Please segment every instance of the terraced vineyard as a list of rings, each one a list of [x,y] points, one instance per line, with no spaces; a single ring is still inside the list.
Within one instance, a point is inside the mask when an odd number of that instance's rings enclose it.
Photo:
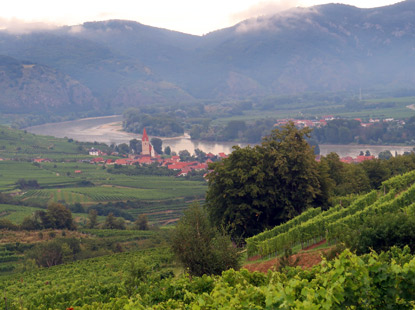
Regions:
[[[287,248],[291,248],[301,245],[301,247],[318,242],[325,238],[328,242],[335,243],[341,239],[347,229],[352,229],[357,227],[362,224],[365,218],[378,214],[382,214],[386,212],[395,212],[401,210],[411,210],[415,208],[415,170],[403,175],[397,176],[383,182],[381,189],[377,191],[373,191],[357,198],[350,206],[343,208],[340,204],[324,212],[319,209],[308,210],[298,217],[272,229],[247,239],[246,241],[247,245],[248,256],[253,256],[258,255],[262,256],[279,255]]]

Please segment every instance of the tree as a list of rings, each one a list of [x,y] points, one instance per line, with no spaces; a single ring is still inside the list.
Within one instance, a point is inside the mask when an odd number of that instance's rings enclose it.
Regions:
[[[105,220],[104,227],[104,228],[109,229],[114,229],[116,225],[116,219],[113,213],[112,212],[108,214]]]
[[[40,188],[39,184],[38,184],[37,180],[26,180],[23,178],[21,179],[19,179],[16,183],[17,187],[21,189],[35,189]]]
[[[168,147],[165,147],[164,152],[166,155],[171,155],[171,150],[170,146],[166,146]]]
[[[47,211],[47,215],[52,223],[52,227],[44,227],[47,228],[68,229],[72,230],[76,228],[73,220],[71,211],[63,205],[58,203],[52,203],[48,205]]]
[[[230,268],[238,269],[240,256],[236,249],[232,244],[229,236],[222,235],[212,227],[209,221],[207,211],[196,204],[194,204],[185,211],[183,216],[179,221],[173,233],[172,240],[172,249],[178,259],[188,270],[191,275],[198,276],[205,274],[219,274],[223,271]]]
[[[152,145],[154,149],[157,154],[161,154],[163,153],[162,149],[162,145],[163,141],[159,138],[152,138],[151,141],[151,145]]]
[[[97,210],[93,209],[90,209],[88,213],[88,220],[87,227],[91,229],[96,227],[98,222],[97,220],[97,216],[98,214]]]
[[[197,148],[194,150],[197,161],[201,162],[205,162],[207,158],[206,155],[207,154],[198,148]]]
[[[57,203],[52,203],[47,206],[47,211],[39,210],[34,213],[33,220],[30,224],[27,218],[25,224],[29,227],[61,229],[68,229],[73,230],[77,228],[73,220],[71,211],[65,206],[61,204]]]
[[[191,159],[191,155],[189,151],[185,150],[180,150],[182,151],[179,151],[180,160],[183,161],[187,161]]]
[[[387,160],[393,157],[392,153],[388,150],[384,150],[386,151],[383,151],[378,154],[378,158],[383,160]]]
[[[117,219],[111,211],[107,216],[104,224],[104,228],[109,229],[118,229],[122,230],[126,229],[125,225],[125,221],[123,218],[119,218]]]
[[[209,167],[214,170],[208,174],[208,189],[206,198],[209,214],[212,221],[217,227],[225,227],[234,239],[241,237],[249,237],[266,229],[282,223],[299,214],[307,208],[312,207],[326,195],[322,195],[319,179],[319,172],[312,149],[306,140],[311,131],[309,128],[297,129],[292,122],[279,129],[274,129],[270,136],[266,137],[260,146],[240,148],[236,146],[228,158],[218,163],[214,163]]]
[[[121,143],[123,144],[119,144],[118,147],[118,152],[121,154],[127,154],[130,152],[130,148],[129,145],[125,144],[127,143]]]
[[[146,215],[145,214],[141,214],[135,222],[135,228],[139,230],[147,230],[149,229],[148,224],[148,220]]]
[[[132,152],[136,154],[141,154],[142,150],[142,142],[136,139],[133,139],[129,141],[129,145]]]

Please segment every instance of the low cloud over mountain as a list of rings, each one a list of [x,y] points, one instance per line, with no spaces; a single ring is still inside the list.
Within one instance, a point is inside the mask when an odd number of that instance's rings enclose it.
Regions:
[[[216,31],[200,37],[148,26],[135,22],[118,20],[86,23],[82,25],[17,34],[5,31],[0,32],[0,54],[50,67],[84,85],[100,105],[122,107],[160,102],[182,102],[196,99],[223,99],[261,96],[310,91],[336,91],[366,88],[374,89],[415,87],[415,1],[409,0],[391,6],[369,9],[361,9],[351,6],[336,4],[321,5],[309,8],[297,8],[281,11],[279,7],[270,8],[266,2],[260,7],[252,8],[250,15],[256,10],[259,16],[264,10],[273,13],[248,19],[232,27]]]

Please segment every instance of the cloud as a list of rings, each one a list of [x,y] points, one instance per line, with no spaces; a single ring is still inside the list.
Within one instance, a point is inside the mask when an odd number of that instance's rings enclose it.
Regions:
[[[60,25],[52,23],[40,22],[35,21],[31,22],[24,21],[16,18],[4,18],[0,17],[0,30],[6,31],[10,33],[17,34],[24,34],[36,31],[53,30],[60,26]]]
[[[272,15],[285,10],[298,6],[300,2],[297,0],[282,0],[280,1],[264,1],[260,2],[253,6],[252,6],[246,10],[231,15],[231,20],[235,23],[244,20],[261,16],[267,16]]]
[[[298,27],[302,25],[307,27],[313,23],[311,15],[319,14],[317,9],[314,7],[304,8],[298,7],[279,11],[271,10],[266,14],[255,17],[250,18],[245,20],[237,25],[236,32],[238,33],[242,33],[267,30],[265,31],[272,31],[276,32],[282,30],[280,29],[294,28]]]

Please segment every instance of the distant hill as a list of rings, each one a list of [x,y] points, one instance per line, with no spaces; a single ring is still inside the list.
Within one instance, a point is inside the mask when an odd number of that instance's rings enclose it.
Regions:
[[[65,111],[69,112],[90,110],[98,108],[98,101],[92,94],[90,90],[79,82],[62,73],[58,72],[54,69],[46,66],[27,62],[22,62],[10,57],[0,56],[0,104],[2,112],[15,113],[29,113],[37,109],[50,112]]]
[[[0,32],[0,54],[49,66],[73,78],[89,88],[100,105],[100,109],[116,109],[155,103],[187,102],[197,99],[220,99],[245,98],[253,96],[268,96],[313,91],[338,91],[366,89],[389,89],[414,88],[415,73],[415,0],[408,0],[394,5],[370,9],[361,9],[351,6],[336,4],[321,5],[308,8],[295,8],[270,16],[248,19],[232,27],[216,31],[203,36],[196,36],[148,26],[136,22],[117,20],[94,22],[47,31],[16,35],[5,31]]]

